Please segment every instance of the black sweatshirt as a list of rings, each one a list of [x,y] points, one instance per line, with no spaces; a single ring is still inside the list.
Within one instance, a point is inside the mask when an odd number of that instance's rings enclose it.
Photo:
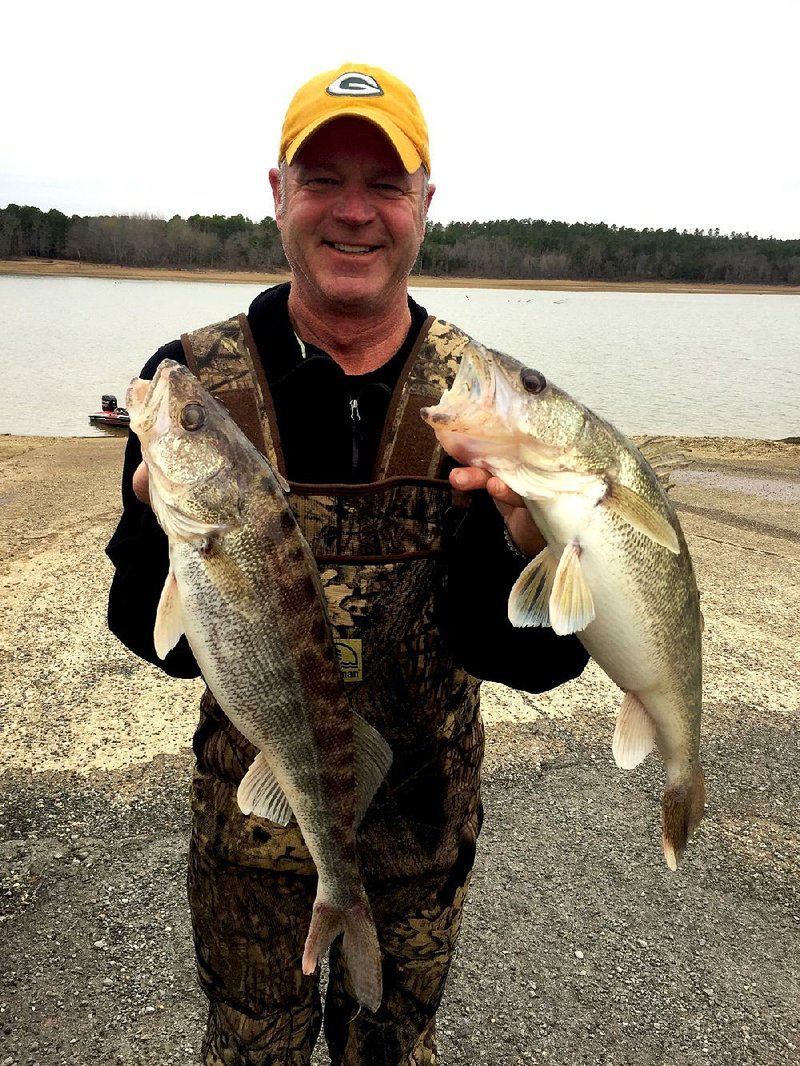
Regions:
[[[369,480],[393,389],[428,312],[409,297],[412,324],[404,344],[386,364],[364,375],[348,375],[325,353],[309,344],[302,350],[288,316],[288,283],[263,291],[252,303],[247,316],[259,353],[270,353],[264,367],[273,399],[288,479],[302,483],[357,483]],[[514,629],[507,619],[508,592],[524,564],[505,544],[501,517],[486,492],[476,492],[467,509],[451,508],[445,532],[448,578],[440,600],[438,623],[458,662],[471,674],[531,692],[546,691],[580,674],[588,657],[576,637],[557,637],[551,629]],[[153,646],[153,626],[159,597],[168,571],[168,543],[151,509],[134,497],[131,477],[142,459],[138,438],[131,432],[126,449],[122,481],[123,516],[105,551],[116,568],[109,596],[108,618],[110,630],[133,652],[176,677],[196,677],[200,673],[184,636],[162,662]],[[159,363],[167,358],[186,363],[180,340],[160,348],[142,369],[141,378],[152,378]]]

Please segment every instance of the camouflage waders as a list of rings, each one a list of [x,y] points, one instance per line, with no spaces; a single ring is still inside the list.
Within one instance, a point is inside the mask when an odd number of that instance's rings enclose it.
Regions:
[[[335,1066],[427,1066],[436,1062],[434,1024],[460,925],[481,817],[479,782],[483,748],[477,681],[453,664],[434,623],[434,602],[442,587],[442,528],[453,498],[442,473],[445,458],[418,413],[450,384],[467,337],[451,326],[429,318],[395,391],[370,485],[293,485],[289,499],[317,560],[342,667],[354,709],[380,731],[392,747],[394,764],[366,814],[358,835],[359,863],[377,926],[383,961],[383,1001],[377,1013],[357,1011],[336,945],[331,949],[324,1027]],[[189,891],[200,982],[211,1004],[203,1050],[206,1066],[307,1065],[323,1019],[317,978],[302,976],[300,961],[316,889],[316,871],[294,820],[286,828],[239,812],[235,790],[256,753],[206,691],[194,743],[197,763],[193,786],[193,826],[189,870]],[[267,383],[244,315],[182,338],[189,365],[276,467],[282,469],[280,446]]]

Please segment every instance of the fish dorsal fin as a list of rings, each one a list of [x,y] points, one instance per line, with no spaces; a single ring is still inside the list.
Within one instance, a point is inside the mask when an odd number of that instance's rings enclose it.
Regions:
[[[356,786],[356,798],[355,821],[356,827],[360,824],[377,790],[387,773],[392,761],[392,751],[388,744],[377,730],[357,714],[353,715]]]
[[[655,726],[640,699],[632,692],[626,692],[617,719],[612,745],[612,752],[617,766],[623,769],[633,769],[655,748],[656,739]]]
[[[259,752],[239,785],[237,792],[237,800],[242,813],[255,815],[269,820],[283,826],[287,825],[292,816],[292,810],[287,798],[276,778],[263,752]]]
[[[508,620],[516,627],[548,626],[550,622],[549,603],[558,563],[557,558],[549,547],[546,547],[528,563],[512,587],[508,603]]]
[[[181,603],[175,574],[171,566],[161,593],[157,610],[154,631],[154,646],[159,658],[163,660],[166,656],[175,646],[185,630]]]
[[[591,592],[586,582],[581,563],[581,546],[576,539],[565,546],[558,564],[549,603],[550,623],[555,633],[563,635],[579,632],[586,628],[595,618],[595,608]]]
[[[680,549],[677,534],[666,517],[661,514],[641,496],[633,490],[616,482],[611,482],[607,493],[601,502],[601,506],[615,513],[634,528],[674,554],[679,555]]]
[[[672,450],[673,445],[669,438],[650,436],[639,441],[637,447],[650,466],[663,488],[668,491],[675,486],[671,476],[675,471],[689,466],[693,460],[690,455]]]

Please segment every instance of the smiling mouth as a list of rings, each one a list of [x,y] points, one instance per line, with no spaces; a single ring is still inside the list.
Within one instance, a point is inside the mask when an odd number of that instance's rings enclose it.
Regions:
[[[377,250],[381,246],[375,245],[355,245],[329,241],[323,241],[325,245],[332,248],[337,251],[345,254],[354,255],[365,255]]]

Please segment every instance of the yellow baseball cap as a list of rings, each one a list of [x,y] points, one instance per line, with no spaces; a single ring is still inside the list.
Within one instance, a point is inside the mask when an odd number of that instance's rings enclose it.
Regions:
[[[386,135],[396,150],[406,170],[413,174],[421,165],[430,173],[430,159],[427,127],[418,102],[412,91],[400,80],[381,68],[346,62],[335,70],[323,73],[311,79],[297,91],[287,110],[281,136],[279,160],[291,164],[297,152],[308,137],[328,122],[340,117],[351,116],[365,119],[377,125]]]

